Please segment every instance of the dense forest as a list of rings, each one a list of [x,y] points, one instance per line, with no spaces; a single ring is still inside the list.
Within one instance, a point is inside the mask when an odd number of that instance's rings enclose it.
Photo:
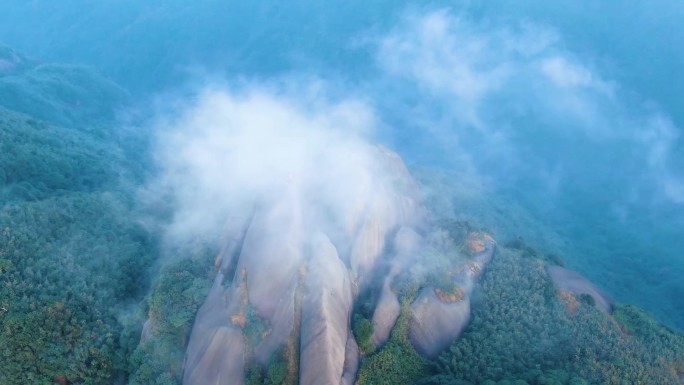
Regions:
[[[126,92],[88,68],[35,63],[4,47],[0,55],[12,66],[5,66],[0,73],[0,185],[0,326],[1,384],[104,383],[126,382],[128,370],[128,357],[139,341],[140,326],[130,309],[146,294],[148,268],[154,260],[155,242],[134,217],[133,187],[141,178],[139,160],[130,150],[116,145],[120,137],[111,130],[115,110],[125,102]]]

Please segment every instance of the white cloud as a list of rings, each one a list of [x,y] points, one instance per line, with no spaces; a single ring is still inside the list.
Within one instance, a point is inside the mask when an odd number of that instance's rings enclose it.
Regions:
[[[369,201],[381,205],[392,201],[389,178],[396,178],[384,168],[387,162],[378,161],[381,151],[367,140],[376,125],[374,113],[368,106],[356,100],[329,101],[319,91],[303,86],[293,91],[250,84],[239,92],[211,89],[202,93],[194,104],[186,106],[170,120],[160,121],[155,154],[160,176],[149,188],[172,198],[175,216],[167,232],[170,240],[184,240],[200,237],[216,239],[228,217],[246,215],[255,206],[279,202],[287,197],[287,205],[300,208],[306,228],[312,231],[324,228],[349,228],[364,210],[371,210]]]
[[[669,175],[663,178],[663,182],[664,190],[668,197],[674,202],[680,204],[684,204],[684,182],[673,177]]]
[[[575,63],[570,63],[567,59],[560,56],[554,56],[540,60],[540,67],[542,73],[543,73],[558,86],[567,88],[570,87],[588,87],[597,88],[601,87],[601,82],[597,82],[591,72],[585,68]]]
[[[401,29],[381,41],[379,55],[382,65],[392,73],[416,81],[431,93],[452,97],[459,110],[458,116],[462,121],[477,126],[481,125],[478,114],[478,108],[483,98],[501,86],[509,75],[506,63],[482,66],[483,56],[487,55],[492,43],[491,39],[480,37],[467,32],[458,21],[454,22],[447,12],[441,11],[429,14],[423,17],[412,17],[407,22],[412,26],[407,29]]]
[[[436,137],[436,146],[443,145],[445,153],[455,152],[460,159],[470,159],[479,173],[496,177],[526,176],[544,182],[552,191],[559,188],[563,170],[583,167],[587,170],[611,157],[611,152],[630,151],[618,148],[625,146],[649,168],[650,177],[665,190],[665,181],[658,178],[663,175],[672,175],[667,166],[677,130],[657,111],[645,111],[615,83],[594,68],[591,58],[578,56],[567,50],[561,37],[553,29],[529,23],[459,17],[443,9],[425,14],[410,14],[399,27],[379,41],[378,57],[380,65],[393,77],[414,85],[418,96],[414,98],[429,107],[413,109],[425,115],[413,119],[422,122],[425,131]],[[604,146],[600,153],[585,153],[596,146]],[[576,143],[576,151],[568,152],[567,143]],[[501,170],[490,169],[492,164],[500,164]],[[625,194],[632,188],[625,185]]]

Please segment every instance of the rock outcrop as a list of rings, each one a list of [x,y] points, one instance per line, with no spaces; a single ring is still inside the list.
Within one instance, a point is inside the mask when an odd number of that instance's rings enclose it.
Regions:
[[[227,385],[234,384],[241,385],[243,381],[244,363],[243,357],[245,348],[243,335],[239,327],[230,323],[230,316],[238,311],[240,304],[235,301],[242,297],[242,293],[235,293],[231,296],[224,295],[223,289],[221,285],[222,278],[219,273],[212,289],[205,302],[198,312],[192,333],[192,337],[186,351],[185,368],[183,379],[184,384],[198,385],[205,384]],[[231,303],[226,303],[226,298],[232,298]],[[233,291],[240,291],[239,287]]]
[[[382,346],[388,341],[391,332],[401,312],[401,307],[397,294],[392,290],[391,285],[394,279],[401,271],[410,268],[421,251],[423,241],[421,236],[413,230],[407,227],[401,227],[394,238],[392,245],[393,254],[390,263],[389,271],[384,280],[379,297],[372,318],[373,330],[372,341],[376,348]]]
[[[140,339],[140,344],[142,344],[146,342],[152,335],[152,326],[151,321],[149,318],[144,322],[143,326]]]
[[[338,257],[336,249],[325,235],[318,235],[312,244],[312,257],[306,279],[302,304],[302,312],[300,356],[300,385],[333,384],[339,383],[343,375],[346,358],[346,349],[350,334],[349,323],[353,302],[351,284],[346,267]]]
[[[184,378],[184,385],[217,384],[241,384],[247,365],[268,366],[275,352],[284,347],[290,356],[287,363],[289,376],[298,375],[300,384],[353,384],[359,367],[360,351],[350,327],[355,298],[362,292],[377,293],[370,298],[377,298],[372,314],[372,343],[379,348],[387,342],[401,312],[400,302],[394,286],[397,277],[424,263],[425,240],[420,233],[426,225],[425,215],[419,202],[417,189],[399,157],[385,148],[377,148],[375,153],[376,166],[384,170],[361,194],[351,196],[341,204],[332,202],[325,195],[312,197],[309,186],[288,182],[282,188],[253,203],[253,209],[226,222],[222,248],[216,261],[217,277],[211,292],[197,314],[186,356]],[[475,281],[494,254],[495,241],[485,233],[473,233],[468,239],[466,264],[457,272],[449,275],[456,289],[452,293],[425,286],[410,307],[409,338],[416,349],[425,356],[434,357],[462,333],[470,319],[470,297]]]
[[[468,298],[452,303],[445,303],[439,300],[431,287],[423,288],[411,306],[412,316],[410,321],[409,338],[415,349],[424,356],[435,357],[458,337],[466,327],[470,319],[470,302]]]
[[[390,285],[391,280],[388,277],[383,284],[381,294],[377,304],[372,318],[373,330],[372,340],[374,345],[377,347],[384,345],[388,340],[391,332],[401,311],[401,307],[396,293],[391,290]]]
[[[339,385],[352,385],[355,383],[356,377],[358,371],[360,360],[360,351],[352,333],[348,333],[348,338],[345,349],[345,359],[344,368],[341,380]]]
[[[557,289],[574,293],[576,295],[580,295],[584,294],[589,295],[593,298],[598,308],[610,314],[612,307],[612,299],[609,297],[595,285],[584,277],[577,273],[559,266],[551,266],[546,269],[549,275]]]
[[[409,338],[415,349],[420,353],[428,357],[436,357],[462,333],[470,320],[471,315],[470,304],[470,296],[474,288],[475,282],[485,267],[492,259],[495,247],[495,243],[493,239],[487,236],[481,247],[476,248],[476,252],[465,264],[465,268],[451,278],[453,282],[457,284],[461,291],[460,299],[453,301],[445,301],[437,296],[434,287],[424,287],[411,305],[411,316],[409,326]]]
[[[224,230],[223,247],[216,261],[218,272],[214,287],[197,314],[186,355],[183,384],[187,385],[212,384],[242,384],[246,365],[267,365],[274,352],[284,346],[299,346],[299,384],[353,384],[359,364],[359,349],[349,326],[355,297],[370,285],[379,268],[389,270],[378,313],[378,323],[384,325],[377,341],[386,340],[398,314],[398,301],[390,286],[391,278],[407,267],[417,251],[420,240],[418,233],[425,222],[416,187],[399,156],[379,146],[373,150],[376,167],[382,170],[359,194],[346,197],[344,202],[331,202],[329,196],[310,193],[326,187],[301,184],[294,178],[253,204],[254,209],[227,222]],[[245,336],[251,322],[260,322],[268,329],[257,335]],[[288,372],[294,369],[288,363]]]

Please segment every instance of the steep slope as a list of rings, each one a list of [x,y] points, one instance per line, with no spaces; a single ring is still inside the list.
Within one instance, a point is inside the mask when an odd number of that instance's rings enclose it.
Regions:
[[[244,341],[248,344],[242,367],[255,363],[266,365],[274,352],[293,338],[299,340],[300,352],[289,352],[299,356],[299,382],[308,384],[340,382],[346,369],[353,377],[356,367],[345,367],[356,353],[349,354],[354,345],[350,325],[354,299],[359,292],[372,287],[371,277],[383,264],[404,261],[387,259],[385,242],[400,226],[420,227],[423,221],[419,204],[404,166],[396,155],[383,148],[375,148],[374,159],[383,167],[397,171],[400,179],[391,183],[406,187],[397,190],[380,180],[374,189],[389,191],[390,201],[378,201],[370,194],[370,200],[358,202],[365,209],[359,212],[360,216],[347,218],[351,226],[334,228],[316,227],[320,222],[313,219],[324,209],[323,202],[305,201],[294,182],[274,197],[272,202],[262,202],[249,221],[244,228],[228,226],[236,233],[226,235],[228,252],[221,255],[221,272],[217,275],[214,290],[223,291],[223,307],[215,301],[219,293],[210,296],[198,315],[192,334],[186,362],[184,384],[214,383],[229,384],[241,382],[243,369],[233,370],[226,376],[222,357],[237,357]],[[268,326],[267,331],[255,338],[246,334],[251,320],[240,323],[246,306],[253,307],[259,320]],[[227,330],[232,340],[217,330]],[[223,276],[233,270],[236,277]],[[296,322],[295,315],[300,312],[301,322]],[[211,347],[218,344],[223,346],[217,350]],[[280,227],[283,223],[289,224],[284,229]],[[231,262],[237,265],[230,269]],[[398,270],[407,267],[398,265]],[[206,321],[216,319],[215,323]]]
[[[126,378],[127,357],[136,342],[137,326],[127,331],[121,321],[125,302],[139,299],[144,290],[144,270],[149,265],[152,244],[146,231],[134,221],[130,191],[121,183],[124,175],[135,175],[137,169],[128,169],[129,163],[123,159],[126,151],[107,140],[112,122],[105,118],[114,114],[107,95],[118,95],[121,90],[91,76],[91,71],[52,66],[44,71],[15,52],[3,48],[0,52],[0,211],[0,359],[0,384],[45,383],[70,383],[99,384],[120,381]],[[67,81],[78,84],[82,112],[65,110],[72,101],[74,89]],[[11,110],[6,107],[37,115],[41,119]],[[69,127],[59,126],[54,122],[75,123]]]

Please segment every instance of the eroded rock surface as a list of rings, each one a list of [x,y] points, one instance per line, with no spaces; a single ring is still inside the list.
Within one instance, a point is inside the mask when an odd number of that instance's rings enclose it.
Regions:
[[[351,285],[346,267],[338,257],[336,250],[328,238],[323,235],[317,235],[312,244],[312,256],[307,275],[302,304],[301,342],[300,349],[300,385],[331,384],[339,383],[343,374],[346,356],[346,348],[350,332],[349,323],[353,303]]]
[[[421,250],[423,247],[423,239],[416,231],[411,228],[404,226],[399,229],[393,240],[392,247],[392,256],[390,260],[389,270],[383,282],[379,298],[376,305],[372,318],[373,329],[372,342],[378,348],[385,344],[389,339],[392,330],[401,312],[401,307],[397,294],[393,291],[391,286],[395,277],[401,272],[412,267],[416,260],[421,254]]]
[[[469,298],[453,303],[444,303],[435,296],[433,288],[427,287],[422,290],[411,306],[412,314],[409,331],[409,338],[415,349],[420,353],[429,357],[435,357],[459,336],[468,324],[471,315]]]
[[[354,385],[359,366],[360,360],[360,351],[355,339],[352,333],[348,333],[348,339],[346,345],[344,369],[341,380],[340,381],[340,385]]]
[[[227,303],[220,282],[223,277],[218,276],[208,298],[198,312],[192,333],[192,337],[186,351],[185,368],[183,379],[183,384],[190,385],[203,385],[207,384],[226,385],[234,384],[241,385],[243,382],[244,362],[243,358],[245,349],[243,336],[240,328],[230,323],[230,316],[240,307],[239,303]],[[234,299],[241,297],[240,292],[230,297]]]
[[[390,287],[390,280],[386,279],[383,285],[380,297],[377,304],[372,318],[373,330],[372,340],[375,346],[379,347],[385,344],[388,340],[392,329],[396,323],[401,311],[401,307],[396,293],[393,292]]]
[[[597,306],[602,310],[606,312],[611,312],[612,308],[612,300],[595,285],[583,276],[571,270],[569,270],[559,266],[549,266],[547,271],[551,279],[559,290],[569,291],[577,295],[585,294],[589,295],[594,299]]]
[[[284,346],[293,346],[293,339],[299,341],[299,379],[301,384],[353,384],[359,364],[359,349],[349,327],[355,296],[370,284],[378,269],[397,275],[413,257],[421,240],[417,232],[424,224],[425,218],[416,188],[400,158],[386,148],[378,147],[373,150],[374,167],[383,178],[367,178],[367,185],[350,187],[353,194],[341,195],[337,192],[318,193],[329,187],[293,177],[254,203],[249,216],[242,215],[226,222],[223,247],[216,261],[218,276],[210,295],[198,313],[186,355],[184,385],[242,383],[245,365],[259,364],[266,366],[273,353]],[[398,313],[398,302],[388,279],[381,313],[387,314],[383,335],[388,335]],[[259,335],[246,338],[244,333],[258,319],[269,328]],[[247,307],[253,311],[252,319],[246,316]]]
[[[148,318],[143,325],[143,328],[141,334],[140,340],[140,344],[142,344],[146,342],[152,335],[152,327],[151,320]]]
[[[409,326],[409,338],[416,351],[428,357],[434,358],[453,342],[463,331],[468,324],[471,316],[470,297],[474,287],[475,281],[481,274],[486,265],[490,262],[493,256],[495,245],[494,240],[490,236],[466,263],[464,268],[460,273],[453,276],[452,280],[460,286],[462,292],[458,300],[447,302],[437,297],[434,287],[424,287],[411,305],[411,316]]]

